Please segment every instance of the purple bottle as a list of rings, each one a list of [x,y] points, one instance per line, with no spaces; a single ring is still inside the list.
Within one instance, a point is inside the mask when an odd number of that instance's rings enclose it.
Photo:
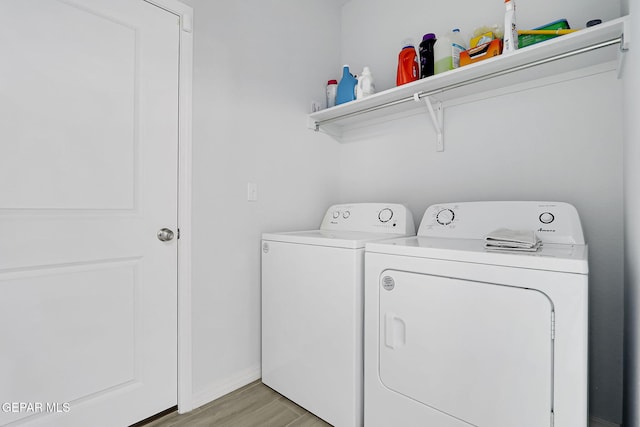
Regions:
[[[423,78],[434,75],[434,45],[436,41],[436,36],[432,33],[428,33],[423,36],[423,41],[419,44],[420,67],[420,78]]]

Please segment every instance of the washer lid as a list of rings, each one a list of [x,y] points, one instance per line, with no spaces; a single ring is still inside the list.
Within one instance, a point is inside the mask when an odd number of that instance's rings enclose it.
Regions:
[[[300,244],[342,248],[353,249],[364,248],[366,243],[379,240],[392,238],[392,235],[385,233],[373,233],[353,231],[319,230],[310,230],[308,231],[289,232],[277,233],[263,233],[262,238],[265,241],[273,241]]]
[[[484,240],[474,239],[453,239],[416,236],[412,237],[390,239],[382,242],[372,242],[366,244],[366,252],[455,261],[552,271],[582,274],[588,274],[588,250],[587,245],[577,245],[546,243],[536,252],[531,253],[499,252],[489,251],[484,248]]]

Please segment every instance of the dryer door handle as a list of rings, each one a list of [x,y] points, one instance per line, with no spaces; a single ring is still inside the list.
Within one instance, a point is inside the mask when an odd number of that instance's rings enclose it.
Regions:
[[[406,345],[406,324],[402,319],[392,312],[387,312],[385,315],[385,345],[391,349],[395,349]]]

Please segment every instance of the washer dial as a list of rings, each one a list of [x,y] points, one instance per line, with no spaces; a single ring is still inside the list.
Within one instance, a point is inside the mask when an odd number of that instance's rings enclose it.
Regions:
[[[393,218],[393,211],[389,208],[384,208],[379,212],[378,217],[381,222],[385,223],[389,221]]]
[[[553,222],[555,218],[553,214],[549,212],[543,212],[539,217],[540,222],[541,222],[544,224],[549,224]]]
[[[441,209],[436,215],[436,219],[437,223],[444,226],[452,223],[455,217],[455,213],[450,209]]]

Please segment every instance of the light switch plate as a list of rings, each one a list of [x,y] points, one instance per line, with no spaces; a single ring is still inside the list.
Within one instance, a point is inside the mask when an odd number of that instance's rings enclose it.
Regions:
[[[257,183],[248,182],[247,187],[247,200],[250,201],[257,201],[258,199],[258,194]]]

